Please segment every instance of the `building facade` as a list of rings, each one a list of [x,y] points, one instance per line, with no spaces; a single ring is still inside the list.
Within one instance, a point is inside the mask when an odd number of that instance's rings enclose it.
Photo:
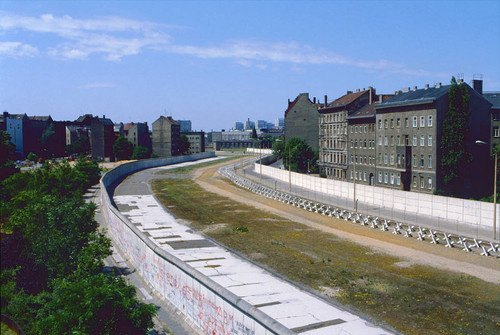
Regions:
[[[202,130],[201,132],[185,132],[181,134],[185,134],[190,144],[188,154],[194,154],[198,153],[205,152],[205,134]]]
[[[288,142],[292,137],[297,137],[305,141],[314,151],[318,151],[319,129],[319,116],[318,109],[314,103],[309,98],[309,93],[300,93],[293,102],[288,101],[288,106],[284,113],[285,117],[285,141]]]
[[[124,126],[124,135],[135,147],[139,146],[143,146],[147,148],[151,151],[152,149],[151,137],[150,136],[148,124],[146,123],[129,123]]]
[[[113,146],[114,142],[116,138],[114,131],[114,125],[112,121],[104,116],[101,118],[96,116],[91,119],[90,126],[90,136],[91,154],[93,159],[99,161],[114,161]]]
[[[376,91],[370,87],[368,90],[358,90],[355,92],[349,91],[343,96],[330,103],[325,102],[325,107],[319,109],[319,162],[320,172],[328,178],[343,180],[347,180],[348,160],[348,117],[365,106],[371,104]]]
[[[153,153],[162,158],[166,157],[170,157],[179,155],[180,145],[180,126],[171,116],[167,117],[162,116],[154,122],[153,121],[152,128],[152,145]]]
[[[496,146],[500,146],[500,92],[486,92],[482,95],[492,104],[491,111],[491,119],[490,140],[489,142],[490,146],[490,154],[493,154],[493,148]]]
[[[178,122],[180,127],[180,132],[183,133],[188,132],[192,132],[192,125],[191,120],[176,120],[177,124]]]
[[[377,157],[376,184],[380,186],[424,193],[431,193],[445,189],[440,161],[442,157],[441,142],[443,121],[449,108],[449,100],[448,95],[451,85],[444,86],[439,83],[432,87],[427,86],[423,89],[408,88],[376,106],[376,151]],[[480,195],[486,188],[488,159],[474,142],[478,140],[486,142],[489,140],[490,124],[490,110],[491,104],[478,92],[465,83],[459,83],[466,86],[470,99],[470,106],[471,116],[469,120],[470,130],[470,135],[467,139],[466,149],[472,153],[473,159],[468,167],[464,182],[463,194],[471,197]]]

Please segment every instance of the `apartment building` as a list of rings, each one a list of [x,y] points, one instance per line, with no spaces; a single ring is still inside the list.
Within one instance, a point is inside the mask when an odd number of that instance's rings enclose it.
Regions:
[[[152,147],[153,153],[157,155],[162,158],[166,157],[170,157],[179,155],[180,139],[180,126],[171,116],[167,117],[162,116],[152,123]]]
[[[329,178],[343,180],[347,180],[348,162],[348,118],[365,106],[373,103],[375,95],[375,91],[371,86],[366,90],[356,90],[356,92],[349,91],[343,96],[328,104],[326,95],[324,107],[319,109],[319,134],[318,138],[319,146],[319,162],[320,172],[324,174]],[[353,155],[353,160],[358,155]]]
[[[289,141],[291,138],[296,137],[300,138],[306,142],[314,151],[318,150],[319,128],[318,130],[319,122],[319,115],[317,106],[309,98],[309,93],[300,93],[293,102],[288,101],[288,106],[285,112],[285,141]]]
[[[198,153],[205,152],[205,134],[202,130],[201,132],[183,132],[182,134],[186,135],[187,138],[190,144],[190,148],[189,149],[188,154],[194,154]]]
[[[376,185],[392,188],[425,193],[430,193],[445,189],[440,163],[442,155],[441,145],[442,125],[449,107],[448,93],[451,85],[444,86],[439,83],[432,87],[426,85],[424,89],[408,88],[402,91],[398,91],[396,95],[375,106],[376,114],[375,136],[376,140]],[[474,143],[478,140],[488,142],[489,138],[490,110],[491,104],[478,92],[466,84],[460,81],[466,87],[470,97],[470,104],[471,116],[469,121],[470,129],[470,135],[467,139],[467,149],[473,153],[473,161],[469,164],[464,182],[463,195],[477,196],[484,192],[488,181],[487,174],[488,158]]]
[[[490,140],[489,142],[490,146],[490,152],[492,155],[492,149],[496,146],[500,146],[500,92],[484,92],[483,94],[484,98],[488,100],[492,104],[491,111],[491,119]]]

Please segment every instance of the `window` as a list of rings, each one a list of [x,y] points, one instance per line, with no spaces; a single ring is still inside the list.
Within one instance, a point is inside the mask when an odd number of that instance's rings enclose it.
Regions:
[[[387,184],[388,182],[388,173],[384,173],[384,183]]]
[[[378,143],[380,147],[382,144],[382,138],[380,135],[378,138]]]
[[[387,130],[388,126],[388,121],[386,118],[384,121],[384,128],[386,128]]]
[[[382,183],[382,174],[380,171],[378,174],[378,182],[381,183]]]
[[[353,148],[353,140],[351,140],[350,143],[350,147]]]
[[[423,168],[424,168],[425,164],[424,155],[421,155],[420,162],[420,167]]]
[[[399,185],[400,185],[401,181],[401,179],[400,174],[397,174],[396,177],[396,184]]]
[[[358,126],[355,126],[355,133],[359,132],[358,131]]]
[[[428,168],[431,169],[432,167],[432,155],[429,155],[428,158]]]
[[[363,180],[366,181],[366,172],[363,172]]]
[[[432,135],[428,135],[428,146],[431,147],[432,147]]]
[[[391,119],[391,128],[394,128],[394,119]]]
[[[353,156],[351,153],[350,158],[350,162],[352,165],[353,161]]]
[[[384,164],[387,165],[388,159],[388,157],[387,153],[384,153]]]
[[[405,127],[408,128],[409,126],[409,119],[407,118],[405,118]]]
[[[401,124],[401,120],[399,117],[397,120],[396,126],[397,124],[397,128],[400,128]]]
[[[416,176],[413,176],[413,186],[416,187],[417,187],[417,181]]]
[[[425,184],[424,177],[422,176],[420,176],[420,188],[425,188]]]
[[[420,127],[425,127],[425,116],[420,116]]]
[[[394,175],[392,172],[390,176],[390,181],[391,185],[394,185]]]
[[[379,164],[382,164],[382,154],[381,153],[377,154],[379,155]]]
[[[417,127],[417,116],[414,116],[413,119],[413,127]]]
[[[429,115],[428,118],[428,127],[432,127],[432,115]]]
[[[364,129],[364,133],[367,133],[367,127],[365,124]]]
[[[401,144],[401,139],[399,135],[397,137],[397,145],[400,146]]]
[[[379,128],[380,129],[382,129],[382,120],[378,120]]]
[[[399,154],[397,154],[397,165],[400,166],[401,164],[401,155]]]
[[[384,145],[387,146],[388,144],[388,138],[386,135],[384,138]]]
[[[394,165],[394,154],[391,153],[390,156],[390,165]]]
[[[413,146],[417,146],[417,135],[413,135]]]
[[[394,136],[391,136],[391,146],[394,146]]]
[[[353,128],[355,127],[351,126],[350,129],[350,133],[353,133]]]
[[[432,189],[432,178],[430,177],[428,177],[428,188],[431,189]]]
[[[353,179],[353,171],[351,171],[350,174],[350,179]]]
[[[420,137],[420,146],[424,146],[425,144],[425,137],[426,136],[422,135]]]
[[[499,127],[494,127],[493,130],[493,136],[496,137],[500,137],[500,134]]]
[[[417,167],[417,156],[415,155],[413,155],[413,166],[416,167]]]
[[[404,137],[405,143],[404,141],[405,145],[405,146],[409,146],[409,136],[408,135],[404,135]]]

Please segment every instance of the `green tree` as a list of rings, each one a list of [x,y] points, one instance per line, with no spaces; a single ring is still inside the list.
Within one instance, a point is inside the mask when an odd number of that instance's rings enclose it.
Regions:
[[[65,147],[65,151],[67,155],[76,154],[88,154],[90,151],[90,142],[89,137],[85,134],[83,134],[75,141]]]
[[[145,159],[150,158],[151,154],[149,149],[147,147],[143,146],[136,146],[133,151],[133,153],[131,159]]]
[[[285,147],[285,143],[284,136],[282,136],[278,139],[276,139],[272,145],[273,153],[275,155],[278,157],[282,157]]]
[[[262,141],[265,148],[272,148],[272,146],[276,139],[277,138],[269,134],[265,134],[263,137]]]
[[[11,137],[6,131],[0,130],[0,182],[8,177],[13,174],[19,171],[15,166],[14,161],[15,163],[16,156],[15,151],[15,147],[13,143],[11,143]]]
[[[447,194],[460,195],[463,189],[464,176],[467,169],[468,165],[472,160],[472,155],[466,144],[469,138],[470,134],[469,120],[470,116],[470,98],[465,83],[457,84],[456,78],[452,76],[450,89],[448,93],[449,101],[449,107],[442,124],[442,131],[441,146],[442,156],[440,164],[442,169],[442,177]]]
[[[115,141],[113,145],[113,152],[117,159],[120,160],[126,160],[131,158],[133,151],[133,144],[126,138],[122,136],[119,136]]]
[[[180,134],[180,142],[179,149],[180,155],[186,155],[189,151],[190,147],[190,143],[187,136],[184,134]]]
[[[252,131],[251,138],[253,139],[257,139],[258,137],[255,127],[255,125],[252,129]]]
[[[297,137],[293,137],[286,144],[284,150],[282,153],[283,162],[288,169],[290,163],[291,170],[298,172],[304,173],[314,167],[316,163],[317,157],[309,145],[303,140]]]
[[[27,155],[26,159],[31,162],[36,163],[38,161],[38,157],[35,153],[31,152]]]

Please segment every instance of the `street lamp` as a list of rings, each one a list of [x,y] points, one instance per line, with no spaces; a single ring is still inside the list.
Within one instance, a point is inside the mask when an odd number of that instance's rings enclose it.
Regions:
[[[496,240],[496,213],[497,195],[497,191],[496,187],[497,183],[497,170],[498,154],[496,150],[494,153],[495,160],[494,158],[494,202],[493,223],[493,240]],[[477,140],[474,142],[479,145],[487,145],[489,144],[483,141]]]

